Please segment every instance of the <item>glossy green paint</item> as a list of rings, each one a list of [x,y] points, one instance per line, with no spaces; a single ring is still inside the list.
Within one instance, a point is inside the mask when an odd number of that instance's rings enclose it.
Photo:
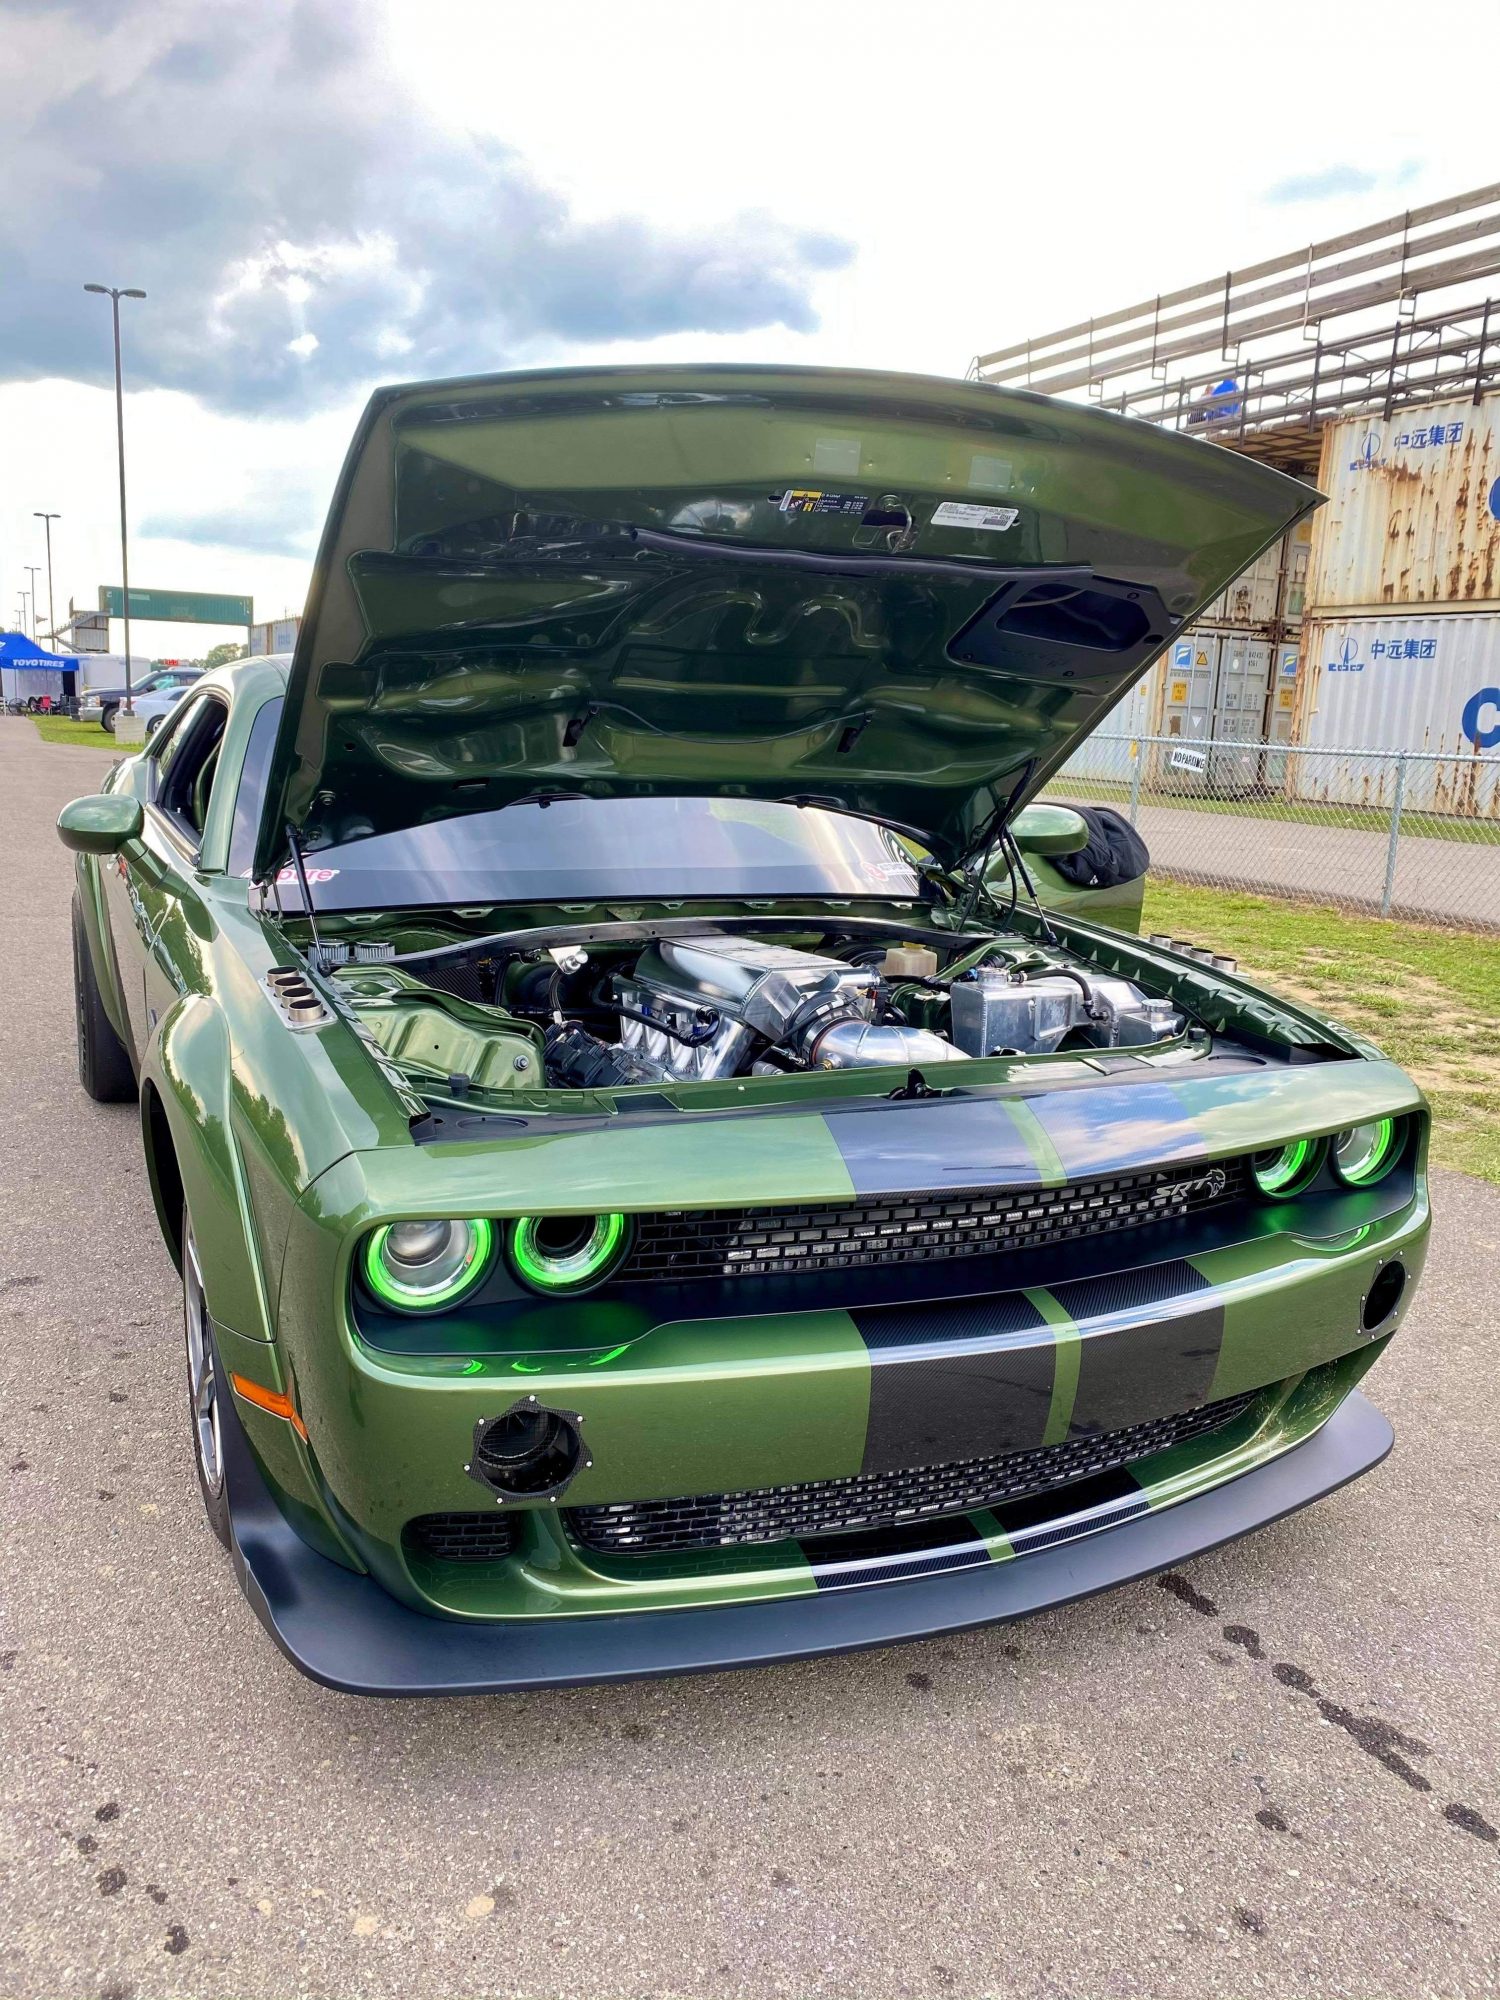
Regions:
[[[63,845],[76,853],[97,856],[115,855],[128,843],[139,839],[142,829],[142,812],[138,800],[125,796],[102,794],[74,799],[62,809],[57,822],[57,833]]]
[[[601,1096],[584,1126],[535,1118],[523,1134],[421,1147],[367,1048],[343,1019],[313,1033],[289,1034],[260,981],[288,952],[239,879],[191,862],[149,805],[141,839],[124,857],[155,941],[139,955],[137,1017],[150,1024],[138,1051],[146,1103],[159,1103],[204,1255],[210,1304],[224,1341],[266,1357],[253,1379],[293,1388],[310,1430],[309,1450],[279,1420],[254,1412],[246,1426],[289,1507],[320,1510],[327,1534],[405,1592],[414,1589],[399,1554],[401,1523],[415,1512],[472,1509],[484,1496],[461,1469],[474,1422],[528,1391],[583,1411],[610,1448],[578,1482],[577,1497],[633,1497],[844,1475],[858,1467],[869,1362],[850,1318],[841,1312],[654,1327],[647,1312],[574,1301],[541,1302],[507,1353],[475,1356],[378,1357],[360,1347],[347,1320],[349,1268],[356,1243],[374,1224],[394,1218],[850,1199],[854,1186],[820,1107],[879,1097],[878,1075],[675,1088],[682,1115],[643,1122],[623,1117]],[[1401,1072],[1380,1061],[1345,1061],[1251,1077],[1194,1076],[1192,1064],[1162,1071],[1202,1132],[1205,1157],[1419,1108],[1420,1096]],[[1324,1264],[1263,1245],[1223,1279],[1233,1293],[1221,1383],[1285,1373],[1283,1294],[1304,1276],[1324,1284],[1334,1321],[1318,1347],[1340,1344],[1373,1253],[1367,1245]],[[1056,1081],[1101,1075],[1089,1056],[969,1064],[972,1093],[999,1101],[1043,1184],[1061,1184],[1067,1169],[1036,1115],[1031,1094]],[[148,759],[122,765],[115,784],[149,798]],[[215,793],[201,859],[227,838],[227,817]],[[275,692],[278,676],[257,670],[234,704]],[[1164,1058],[1119,1054],[1107,1066],[1152,1072]],[[1121,1128],[1120,1165],[1139,1159],[1142,1134]],[[86,903],[100,894],[99,864],[79,862]],[[1313,1031],[1268,1003],[1290,1041]],[[1054,1428],[1064,1431],[1070,1392],[1058,1379]],[[1408,1219],[1408,1238],[1425,1229],[1425,1208]],[[249,727],[234,715],[239,754]]]
[[[1084,921],[1122,931],[1140,932],[1146,877],[1142,875],[1124,883],[1089,888],[1070,881],[1059,872],[1046,855],[1023,849],[1027,869],[1039,897],[1051,916],[1077,916]],[[1004,864],[992,867],[988,879],[992,893],[1004,902],[1009,893]]]
[[[1016,814],[1010,825],[1013,837],[1024,856],[1065,855],[1077,853],[1088,844],[1088,826],[1080,815],[1068,807],[1033,802]]]
[[[1032,795],[1184,623],[1320,497],[1240,455],[1092,410],[980,384],[847,371],[733,366],[551,370],[380,390],[366,408],[333,500],[298,641],[255,865],[264,874],[283,858],[288,819],[315,845],[323,821],[359,813],[379,831],[549,792],[815,797],[907,828],[950,861],[1002,810]],[[1015,578],[1039,569],[1063,597],[1095,578],[1136,591],[1124,628],[1106,635],[1094,610],[1075,620],[1031,610],[992,656],[959,641],[966,628]]]
[[[1221,1033],[1247,1032],[1306,1059],[1216,1072],[1192,1036],[1169,1048],[969,1062],[948,1097],[892,1105],[905,1072],[873,1071],[664,1086],[650,1093],[550,1093],[527,1081],[479,1093],[497,1123],[419,1145],[386,1056],[481,1071],[498,1032],[485,1010],[390,983],[385,1011],[293,1033],[264,987],[268,971],[299,960],[300,919],[282,927],[228,860],[237,780],[256,713],[285,685],[282,667],[257,661],[205,679],[193,697],[227,702],[228,720],[200,845],[194,848],[153,802],[161,739],[113,772],[94,816],[133,829],[116,849],[79,851],[75,879],[104,1004],[139,1068],[145,1138],[169,1242],[179,1187],[191,1211],[224,1367],[291,1398],[309,1434],[245,1401],[238,1414],[280,1505],[305,1539],[418,1607],[457,1617],[549,1616],[772,1597],[816,1588],[804,1550],[790,1544],[687,1562],[585,1560],[551,1508],[526,1504],[516,1557],[467,1569],[410,1555],[401,1529],[417,1513],[486,1510],[493,1498],[465,1472],[476,1424],[527,1394],[581,1415],[590,1456],[568,1500],[642,1499],[852,1476],[860,1470],[869,1428],[872,1358],[852,1309],[659,1318],[648,1286],[598,1299],[542,1299],[507,1320],[504,1338],[435,1331],[426,1352],[381,1352],[358,1337],[350,1274],[362,1237],[390,1220],[845,1202],[857,1192],[840,1136],[867,1113],[889,1134],[909,1107],[935,1181],[942,1178],[942,1117],[978,1117],[1027,1186],[1123,1171],[1170,1158],[1195,1166],[1385,1117],[1424,1120],[1421,1093],[1369,1046],[1236,978],[1162,952],[1099,921],[1101,892],[1069,890],[1041,851],[1066,817],[1031,806],[1031,868],[1062,941],[1102,967],[1144,979]],[[1419,1277],[1429,1217],[1419,1157],[1411,1200],[1396,1213],[1378,1189],[1341,1196],[1339,1235],[1310,1237],[1296,1203],[1282,1233],[1258,1233],[1194,1261],[1224,1319],[1210,1395],[1261,1392],[1236,1428],[1135,1469],[1152,1505],[1168,1505],[1287,1449],[1323,1421],[1389,1335],[1359,1325],[1373,1274],[1394,1255]],[[427,697],[444,688],[483,739],[507,736],[491,698],[507,686],[438,634],[443,678],[404,677],[385,653],[375,677],[340,678],[337,648],[297,665],[309,685],[286,778],[294,797],[321,765],[303,756],[314,714],[368,748],[372,730],[411,750]],[[1119,553],[1123,502],[1088,485],[1119,428],[1043,406],[1064,434],[1047,559],[1076,560],[1086,532]],[[1045,1286],[1031,1288],[1054,1361],[1045,1441],[1071,1435],[1090,1332]],[[1182,538],[1255,554],[1245,505],[1203,489],[1204,529],[1173,515],[1183,601],[1218,575]],[[1008,730],[1076,713],[1076,694],[968,687],[981,736],[1008,702]],[[384,486],[358,452],[331,545],[373,548]],[[1166,587],[1169,493],[1216,452],[1195,446],[1164,468],[1143,445],[1159,582]],[[373,605],[392,618],[384,571],[344,595],[324,563],[321,647]],[[363,433],[365,448],[437,458],[433,439],[389,409]],[[441,539],[436,473],[411,459],[416,508]],[[566,702],[547,698],[520,734],[553,750]],[[562,451],[564,487],[577,474],[564,410],[539,427]],[[416,910],[401,929],[450,937],[459,919]],[[999,1523],[976,1516],[993,1559],[1013,1555]],[[913,464],[933,443],[929,416],[913,416]],[[464,601],[450,581],[438,601],[456,631]],[[1023,442],[1044,423],[1034,399],[1021,399]],[[1023,935],[1043,928],[1023,902],[1013,921]],[[1110,1109],[1059,1124],[1067,1104]],[[827,538],[838,526],[815,514],[805,532]],[[607,917],[682,913],[646,904]],[[525,446],[527,418],[498,425]],[[499,908],[495,923],[548,919]],[[631,518],[654,502],[629,488]],[[855,783],[880,786],[878,758]]]

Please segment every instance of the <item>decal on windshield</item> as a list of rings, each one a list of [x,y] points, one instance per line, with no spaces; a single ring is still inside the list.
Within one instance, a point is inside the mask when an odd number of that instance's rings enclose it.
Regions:
[[[305,871],[309,885],[326,883],[335,879],[341,871],[337,868],[319,867],[308,867]],[[293,865],[287,864],[282,867],[275,879],[277,885],[296,886],[298,881],[297,871]],[[248,868],[241,871],[241,879],[251,879],[253,871]]]

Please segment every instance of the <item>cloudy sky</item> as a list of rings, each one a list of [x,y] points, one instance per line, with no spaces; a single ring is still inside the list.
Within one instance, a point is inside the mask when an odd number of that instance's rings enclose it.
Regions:
[[[0,155],[0,624],[9,624],[42,545],[33,509],[55,510],[56,598],[87,604],[120,575],[108,302],[82,294],[85,280],[143,287],[147,301],[124,303],[132,571],[136,584],[251,592],[263,617],[298,608],[328,493],[358,406],[376,382],[600,358],[794,359],[961,374],[973,354],[1493,179],[1494,9],[1485,3],[1337,6],[1324,0],[1122,5],[779,0],[719,9],[667,0],[551,7],[468,0],[0,0],[5,145]],[[202,628],[145,627],[136,647],[150,654],[201,652],[215,635]]]

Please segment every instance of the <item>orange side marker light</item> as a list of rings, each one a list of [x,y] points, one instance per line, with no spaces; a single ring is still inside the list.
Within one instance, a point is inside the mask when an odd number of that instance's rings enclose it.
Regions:
[[[305,1442],[308,1435],[305,1424],[287,1395],[270,1389],[238,1374],[231,1374],[231,1383],[236,1393],[246,1401],[270,1414],[288,1421]]]

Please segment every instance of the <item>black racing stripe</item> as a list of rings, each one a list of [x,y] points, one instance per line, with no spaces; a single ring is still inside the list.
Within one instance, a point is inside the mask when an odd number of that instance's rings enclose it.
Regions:
[[[823,1115],[848,1171],[857,1196],[997,1186],[1035,1187],[1041,1184],[1042,1173],[1015,1120],[1001,1101],[970,1098],[952,1102],[904,1101],[856,1111],[826,1111]]]
[[[1175,1261],[1053,1287],[1053,1297],[1081,1328],[1078,1385],[1069,1436],[1089,1436],[1198,1407],[1208,1399],[1223,1340],[1224,1310],[1219,1297],[1200,1305],[1194,1300],[1215,1289],[1191,1264]]]
[[[870,1395],[862,1473],[887,1472],[1032,1448],[1043,1442],[1053,1391],[1057,1349],[1053,1331],[1031,1302],[1021,1293],[1003,1293],[971,1299],[855,1311],[852,1316],[870,1355]]]
[[[983,1565],[992,1560],[983,1538],[969,1516],[909,1523],[878,1530],[804,1539],[801,1547],[820,1591]]]
[[[1102,1084],[1085,1092],[1046,1092],[1026,1100],[1050,1139],[1069,1180],[1203,1158],[1209,1143],[1176,1085],[1153,1076],[1129,1083]]]

